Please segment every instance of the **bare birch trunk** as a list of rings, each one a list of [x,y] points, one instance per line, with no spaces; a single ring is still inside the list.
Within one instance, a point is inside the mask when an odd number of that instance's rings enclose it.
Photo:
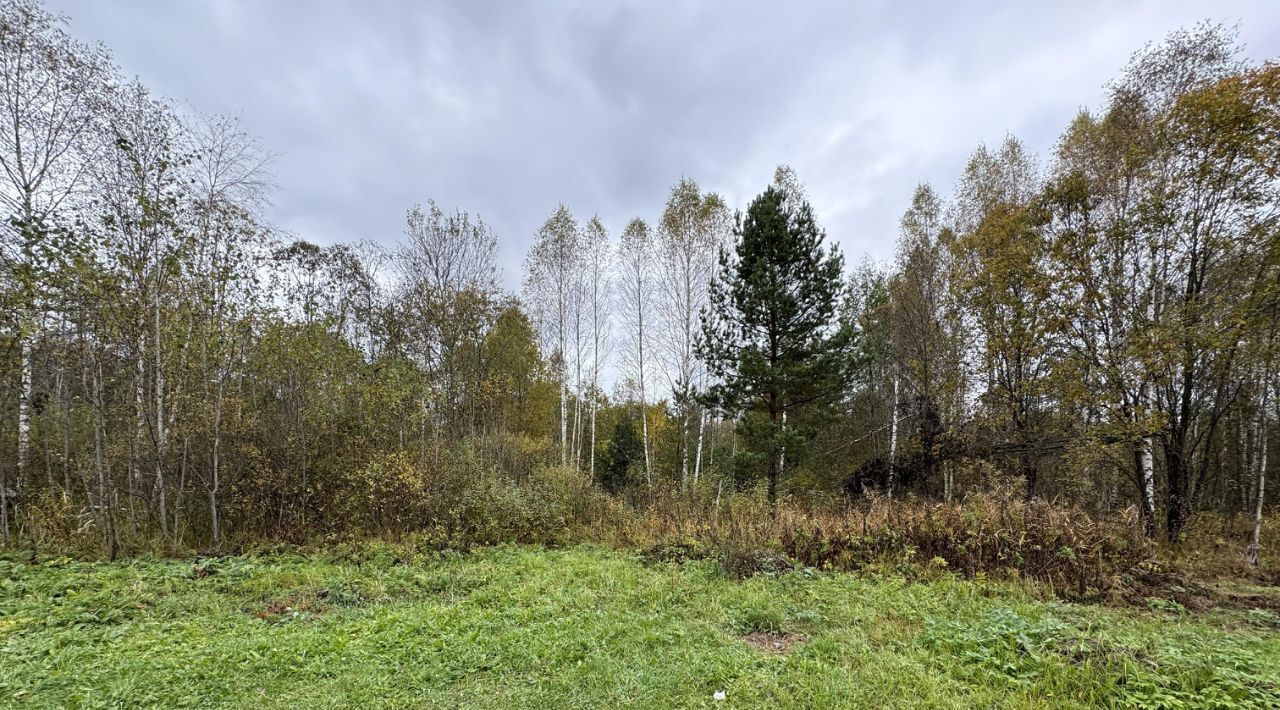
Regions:
[[[586,430],[586,422],[584,414],[585,408],[585,404],[582,400],[582,395],[580,391],[575,410],[575,424],[576,434],[575,459],[574,464],[576,469],[580,470],[582,466],[583,451],[585,442]]]
[[[10,541],[9,510],[10,503],[9,498],[9,489],[6,472],[5,458],[0,458],[0,542],[3,546],[8,547]]]
[[[1153,451],[1155,444],[1154,437],[1147,436],[1143,440],[1141,453],[1143,509],[1147,528],[1146,532],[1148,536],[1154,535],[1155,531],[1154,527],[1156,518],[1155,503],[1154,472],[1154,456]]]
[[[699,417],[698,433],[695,457],[695,462],[693,480],[695,487],[700,479],[702,457],[706,417],[705,412],[700,412]]]
[[[114,561],[118,550],[118,533],[114,515],[114,501],[110,490],[104,462],[105,426],[102,393],[102,376],[101,363],[95,359],[93,380],[94,416],[94,444],[95,470],[98,481],[98,502],[106,523],[110,558]]]
[[[891,498],[894,491],[896,469],[896,456],[898,425],[898,418],[900,379],[896,373],[894,379],[894,395],[891,422],[890,447],[888,473],[888,493]]]
[[[592,481],[595,481],[595,461],[596,439],[596,421],[597,407],[593,397],[590,409],[590,447],[588,452],[590,475]]]
[[[642,312],[639,320],[640,324],[638,328],[639,333],[638,342],[638,370],[640,410],[642,427],[642,439],[645,461],[646,482],[648,486],[652,488],[652,466],[650,444],[647,422],[647,395],[644,377],[645,368],[644,353],[644,336],[643,317]]]
[[[24,482],[29,457],[30,443],[31,411],[33,392],[33,376],[31,336],[24,326],[20,335],[20,372],[17,435],[17,452],[15,489],[20,491]]]
[[[1246,549],[1246,557],[1255,567],[1260,564],[1260,538],[1262,526],[1266,484],[1267,448],[1267,435],[1268,377],[1263,378],[1263,397],[1259,416],[1257,441],[1258,441],[1256,500],[1254,510],[1254,522],[1251,543]]]
[[[689,472],[689,435],[691,418],[690,413],[686,411],[682,418],[681,443],[681,454],[682,458],[681,473],[681,490],[686,490],[688,486]]]
[[[139,321],[138,349],[135,360],[135,429],[130,459],[128,499],[130,523],[135,533],[137,525],[136,503],[138,482],[141,477],[142,458],[144,446],[147,414],[145,410],[145,364],[144,360],[145,346],[145,315]]]

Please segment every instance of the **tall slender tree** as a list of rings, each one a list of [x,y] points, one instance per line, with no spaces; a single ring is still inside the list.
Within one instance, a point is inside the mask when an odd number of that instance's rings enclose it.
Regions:
[[[702,193],[695,180],[684,178],[673,188],[658,227],[656,250],[658,285],[661,297],[656,304],[661,326],[656,335],[664,356],[666,379],[681,420],[680,457],[680,480],[683,487],[689,485],[691,442],[695,415],[700,417],[695,396],[705,379],[705,371],[695,352],[699,314],[707,301],[708,286],[715,270],[715,255],[725,242],[730,224],[728,207],[717,193]]]
[[[591,478],[595,480],[596,438],[597,412],[601,398],[600,381],[603,366],[608,356],[610,341],[611,310],[610,306],[611,274],[611,260],[612,256],[607,229],[596,214],[587,224],[584,230],[583,239],[586,296],[585,305],[590,326],[590,383],[587,395],[590,409],[589,470]]]
[[[648,376],[651,366],[651,348],[655,291],[654,257],[651,231],[643,220],[637,218],[629,222],[621,237],[617,256],[618,311],[624,331],[625,348],[622,355],[623,371],[635,380],[639,411],[646,480],[650,486],[653,481],[653,468],[647,410],[649,386]]]
[[[568,362],[570,339],[579,304],[575,286],[580,256],[580,236],[577,223],[569,209],[562,203],[537,232],[535,242],[524,263],[524,301],[541,335],[544,349],[550,359],[559,390],[559,439],[562,466],[570,463],[571,445],[568,428],[569,372]]]

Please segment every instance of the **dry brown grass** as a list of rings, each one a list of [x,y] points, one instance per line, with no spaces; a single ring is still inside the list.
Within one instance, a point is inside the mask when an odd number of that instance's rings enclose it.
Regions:
[[[774,514],[756,497],[738,496],[719,502],[693,496],[659,495],[640,511],[609,521],[608,528],[595,531],[605,542],[648,549],[653,558],[717,557],[728,572],[737,576],[782,571],[794,566],[841,570],[873,569],[911,575],[946,569],[969,577],[980,574],[1010,574],[1050,584],[1055,591],[1075,597],[1101,596],[1111,589],[1114,577],[1152,557],[1155,551],[1133,520],[1099,521],[1077,509],[1000,494],[973,495],[951,504],[869,498],[854,505],[833,502],[783,503]]]
[[[759,650],[773,654],[785,654],[795,646],[806,641],[805,637],[797,634],[770,632],[754,632],[743,636],[743,640],[749,645]]]

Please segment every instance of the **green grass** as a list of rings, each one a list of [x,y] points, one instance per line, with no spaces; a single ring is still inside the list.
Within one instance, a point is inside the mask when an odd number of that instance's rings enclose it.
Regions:
[[[808,572],[734,581],[709,561],[648,565],[635,556],[589,546],[558,550],[506,547],[400,563],[389,548],[373,548],[341,559],[292,556],[230,558],[202,563],[148,560],[108,563],[0,558],[0,706],[31,707],[683,707],[1022,707],[1110,705],[1276,707],[1280,699],[1280,619],[1265,612],[1190,615],[1173,608],[1116,609],[1046,601],[1013,584],[941,578],[930,583]],[[789,633],[799,642],[786,653],[767,653],[742,640],[751,632]]]

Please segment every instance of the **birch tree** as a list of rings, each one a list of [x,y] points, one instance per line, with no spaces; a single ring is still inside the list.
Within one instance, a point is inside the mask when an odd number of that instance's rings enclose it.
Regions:
[[[19,372],[17,416],[16,489],[26,484],[33,391],[33,346],[41,321],[40,311],[61,257],[65,254],[74,204],[86,182],[86,168],[99,148],[95,134],[103,94],[111,80],[110,61],[104,48],[75,42],[65,31],[66,18],[52,14],[32,0],[6,0],[0,6],[0,114],[4,117],[0,140],[0,209],[4,209],[3,244],[0,248],[1,286],[15,294],[17,319],[14,325],[19,354]],[[0,506],[8,505],[6,483],[0,479]]]
[[[951,299],[949,245],[952,232],[942,224],[944,207],[931,187],[922,183],[915,190],[911,206],[901,218],[896,273],[889,283],[893,348],[898,362],[895,378],[895,422],[898,409],[899,374],[905,376],[909,394],[908,415],[915,425],[915,434],[920,450],[920,475],[925,486],[933,482],[944,438],[949,428],[963,413],[963,382],[958,325]],[[891,463],[897,451],[891,451]]]
[[[1158,344],[1151,351],[1158,375],[1153,399],[1165,422],[1161,436],[1166,483],[1166,536],[1176,541],[1196,504],[1212,459],[1205,453],[1231,400],[1220,394],[1234,376],[1230,365],[1251,321],[1244,310],[1266,273],[1266,236],[1275,234],[1280,187],[1274,177],[1280,169],[1280,69],[1273,65],[1242,68],[1234,33],[1217,26],[1205,25],[1178,33],[1136,59],[1125,80],[1153,113],[1154,152],[1151,187],[1144,197],[1145,214],[1140,227],[1159,254],[1157,306],[1152,320]]]
[[[548,354],[559,392],[559,440],[562,465],[569,465],[571,444],[568,431],[569,383],[568,352],[578,307],[575,284],[580,256],[580,237],[577,223],[568,207],[561,204],[541,227],[535,237],[535,242],[524,262],[523,292],[525,303],[540,335],[544,352]]]
[[[646,478],[646,483],[652,486],[653,468],[647,411],[651,349],[656,273],[652,237],[649,227],[643,220],[637,218],[630,221],[621,236],[616,264],[617,273],[616,277],[618,304],[617,310],[623,331],[622,370],[636,381]]]
[[[181,212],[186,208],[187,177],[184,171],[190,157],[182,153],[181,127],[168,105],[154,98],[146,88],[135,82],[113,92],[113,99],[105,118],[103,157],[93,165],[105,244],[127,288],[120,310],[122,332],[128,332],[134,367],[133,379],[135,424],[131,470],[131,492],[142,493],[154,503],[164,536],[168,534],[168,503],[165,476],[169,452],[169,430],[174,412],[167,407],[173,384],[168,381],[173,355],[167,341],[172,325],[167,319],[186,258],[190,256],[191,234],[183,229]],[[140,489],[143,470],[149,464],[151,475],[149,490]]]
[[[589,400],[590,404],[590,418],[589,469],[592,480],[595,480],[596,422],[599,403],[602,397],[600,382],[602,368],[608,356],[610,346],[611,300],[611,252],[608,232],[597,215],[592,218],[585,227],[583,248],[586,292],[586,308],[590,324],[591,354]]]
[[[726,239],[730,222],[728,207],[717,193],[702,193],[696,182],[686,177],[673,187],[661,219],[657,234],[657,282],[661,297],[656,306],[661,325],[656,338],[662,350],[666,377],[681,423],[680,470],[681,486],[687,486],[690,481],[690,450],[695,415],[701,420],[701,412],[694,400],[694,395],[705,382],[705,371],[695,354],[699,315],[707,302],[707,289],[715,270],[716,255]]]
[[[1051,250],[1058,281],[1054,296],[1061,313],[1060,337],[1067,354],[1059,365],[1067,401],[1079,401],[1084,407],[1085,425],[1105,438],[1132,441],[1127,470],[1137,492],[1145,531],[1154,536],[1156,525],[1154,452],[1158,427],[1150,392],[1156,372],[1147,364],[1157,304],[1156,284],[1162,256],[1138,228],[1148,170],[1150,130],[1143,109],[1132,92],[1116,88],[1101,119],[1082,111],[1062,139],[1046,199],[1052,215]]]

